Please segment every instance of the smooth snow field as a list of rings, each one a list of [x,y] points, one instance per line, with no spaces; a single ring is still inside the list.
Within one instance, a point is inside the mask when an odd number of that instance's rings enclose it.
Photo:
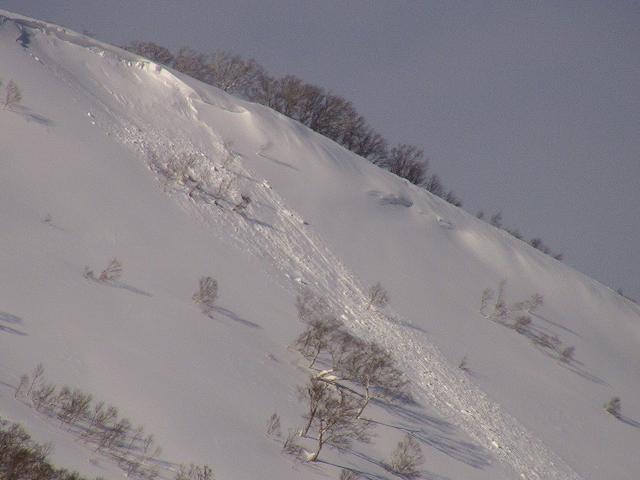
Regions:
[[[22,102],[0,110],[0,416],[23,425],[37,441],[53,443],[53,464],[110,480],[127,476],[116,462],[14,393],[21,376],[42,362],[48,382],[79,388],[116,407],[134,423],[143,425],[163,449],[156,460],[161,478],[172,479],[179,463],[210,464],[218,479],[337,479],[343,466],[374,480],[396,479],[383,465],[406,431],[420,441],[425,459],[421,478],[432,480],[519,479],[554,480],[638,480],[640,474],[640,307],[593,280],[266,107],[244,101],[123,50],[59,27],[0,10],[0,101],[11,79],[21,88]],[[316,463],[298,461],[282,452],[282,440],[266,434],[267,419],[276,411],[281,417],[283,435],[302,426],[305,409],[295,389],[310,376],[306,361],[290,346],[305,326],[298,320],[294,300],[303,287],[326,297],[352,334],[379,342],[393,355],[411,383],[413,403],[373,401],[364,416],[374,421],[374,439],[342,451],[326,446]],[[503,279],[505,300],[510,305],[539,293],[544,299],[525,335],[479,312],[484,289],[496,290]],[[219,281],[219,299],[209,317],[191,299],[203,275]],[[389,291],[390,303],[382,312],[367,308],[367,288],[379,281]],[[122,276],[111,283],[87,279],[85,267],[99,274],[114,257],[122,263]],[[622,413],[617,419],[602,407],[613,395],[622,399]],[[244,212],[233,212],[243,194],[252,200]],[[573,360],[561,362],[559,351],[575,346]],[[553,348],[531,340],[556,337]],[[299,439],[304,449],[313,449],[313,439]],[[466,355],[468,371],[457,368]]]

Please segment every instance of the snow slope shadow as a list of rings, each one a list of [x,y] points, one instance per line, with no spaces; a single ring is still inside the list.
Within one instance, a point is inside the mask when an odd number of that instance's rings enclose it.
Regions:
[[[18,324],[22,324],[22,319],[19,317],[6,312],[0,311],[0,327],[0,331],[13,334],[22,336],[26,336],[27,333],[12,327],[2,324],[3,323]]]
[[[215,312],[219,313],[229,319],[251,328],[261,329],[261,326],[255,323],[240,317],[232,311],[223,307],[218,306],[214,306],[213,309]],[[209,314],[208,317],[212,319],[216,319],[213,314]]]
[[[622,422],[633,427],[638,428],[640,429],[640,422],[639,422],[624,415],[620,414],[617,418]]]
[[[467,441],[454,438],[459,431],[454,425],[446,421],[427,414],[423,412],[419,412],[404,405],[390,404],[375,399],[376,404],[405,420],[408,424],[400,425],[393,425],[374,420],[368,420],[374,423],[403,431],[425,444],[459,461],[478,469],[491,465],[492,459],[488,451],[476,444]]]

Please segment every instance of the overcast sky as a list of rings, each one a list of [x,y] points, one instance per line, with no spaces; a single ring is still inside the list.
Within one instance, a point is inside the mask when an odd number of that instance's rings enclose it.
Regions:
[[[463,199],[467,211],[503,212],[504,224],[519,229],[528,237],[539,236],[555,251],[564,252],[566,263],[640,301],[640,1],[443,1],[179,0],[0,0],[0,7],[79,30],[88,29],[100,39],[120,45],[133,40],[151,40],[172,48],[185,45],[208,52],[220,48],[254,58],[274,74],[294,74],[351,99],[373,126],[392,142],[405,142],[423,146],[434,172]]]

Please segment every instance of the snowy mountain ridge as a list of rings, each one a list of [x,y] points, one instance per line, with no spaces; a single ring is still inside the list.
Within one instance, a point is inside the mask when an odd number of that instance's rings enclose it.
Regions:
[[[0,260],[1,319],[15,317],[25,336],[4,332],[0,379],[7,385],[0,397],[1,414],[24,424],[56,446],[55,458],[85,472],[119,479],[119,472],[106,462],[89,463],[86,451],[14,399],[9,386],[40,360],[57,379],[114,400],[157,432],[169,460],[210,462],[222,478],[312,478],[334,474],[321,468],[292,464],[264,434],[264,423],[274,409],[293,427],[303,407],[297,403],[294,386],[306,376],[287,347],[302,327],[296,321],[293,304],[301,284],[328,298],[351,332],[379,342],[392,352],[410,380],[421,413],[411,412],[411,425],[425,445],[427,478],[635,478],[640,470],[633,457],[633,445],[640,434],[632,419],[640,417],[638,388],[640,325],[638,307],[583,275],[377,167],[302,126],[262,106],[250,104],[116,48],[51,25],[1,11],[0,50],[4,80],[14,79],[25,95],[20,108],[0,112],[2,135],[0,170],[3,234]],[[479,314],[481,292],[506,278],[509,303],[540,292],[545,305],[533,320],[547,333],[576,346],[577,363],[568,368],[521,335]],[[212,273],[221,284],[220,322],[212,322],[194,308],[190,299],[199,276]],[[125,288],[111,289],[90,284],[81,276],[84,265],[99,265],[112,256],[123,260]],[[366,286],[379,280],[390,290],[392,303],[385,316],[366,310]],[[332,452],[330,460],[379,478],[392,478],[374,462]],[[380,430],[365,457],[381,459],[399,435]],[[630,421],[621,423],[601,410],[602,404],[614,394],[621,396]],[[410,421],[380,404],[375,413],[394,423]],[[470,356],[472,375],[455,368],[462,355]],[[252,200],[243,216],[232,211],[246,194]],[[241,448],[253,453],[250,460],[233,458]],[[213,378],[202,380],[211,365],[220,365]],[[208,413],[212,403],[221,414]]]

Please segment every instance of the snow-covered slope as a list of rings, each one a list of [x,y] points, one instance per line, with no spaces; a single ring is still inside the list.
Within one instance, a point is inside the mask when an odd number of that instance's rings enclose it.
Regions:
[[[115,405],[158,437],[168,479],[175,464],[192,462],[212,464],[219,479],[288,479],[337,478],[339,465],[355,468],[377,479],[394,478],[380,466],[405,431],[397,426],[414,431],[425,451],[424,479],[637,479],[640,474],[637,446],[640,440],[640,308],[600,284],[448,204],[265,107],[248,103],[116,48],[58,27],[0,11],[0,78],[17,82],[24,96],[21,106],[0,110],[0,415],[24,424],[38,440],[54,442],[56,464],[109,479],[122,478],[123,472],[49,419],[13,397],[19,377],[42,361],[52,382],[77,386]],[[387,346],[409,377],[418,406],[373,406],[367,415],[378,421],[374,442],[343,453],[323,449],[324,464],[294,463],[265,432],[265,420],[277,410],[286,429],[299,425],[304,406],[297,401],[296,386],[308,376],[298,355],[287,347],[302,329],[295,314],[294,298],[303,284],[329,298],[352,332]],[[563,364],[546,349],[478,313],[483,290],[506,279],[506,297],[509,304],[539,292],[545,303],[533,316],[535,332],[558,336],[564,346],[575,346],[575,362]],[[209,274],[220,282],[220,300],[212,318],[205,317],[191,299],[199,278]],[[100,285],[83,277],[85,265],[100,271],[115,256],[124,264],[124,274],[117,285]],[[384,317],[366,309],[364,290],[380,280],[393,299]],[[167,161],[187,155],[198,159],[187,176],[167,180]],[[623,416],[617,420],[601,407],[613,395],[622,397]],[[230,211],[242,193],[253,198],[244,216]],[[216,206],[206,192],[229,183],[226,199]],[[456,368],[466,354],[471,372]]]

